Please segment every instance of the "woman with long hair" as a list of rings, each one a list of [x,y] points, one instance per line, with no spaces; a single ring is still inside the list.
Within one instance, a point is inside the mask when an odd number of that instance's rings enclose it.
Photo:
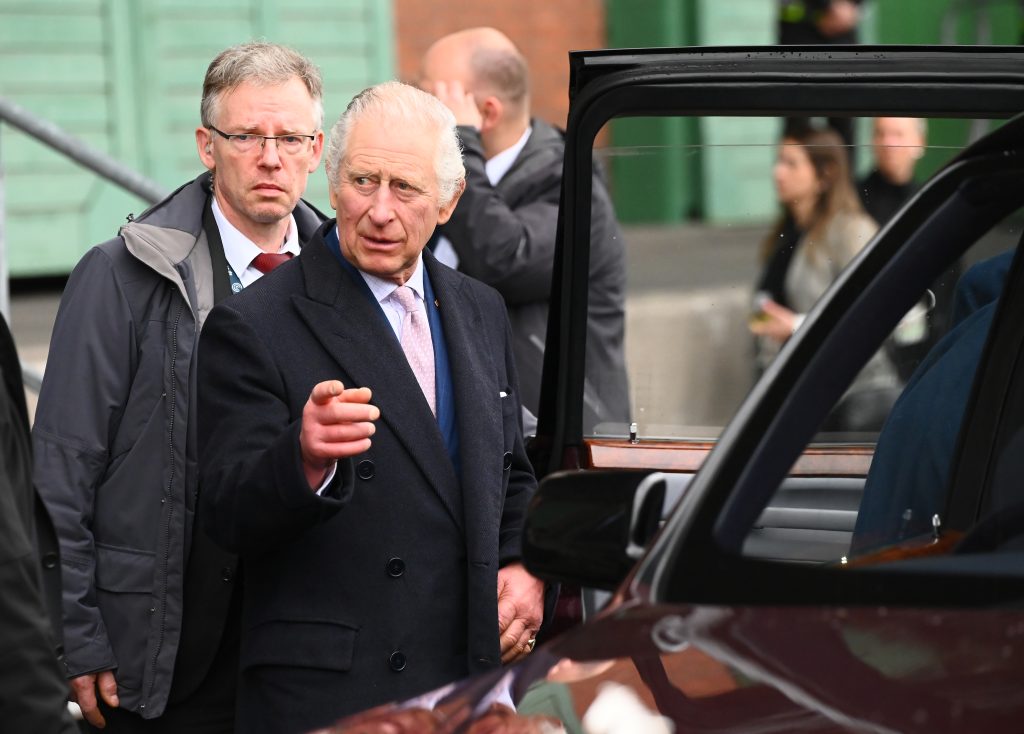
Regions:
[[[849,156],[838,134],[831,130],[802,127],[785,131],[772,173],[782,213],[762,249],[765,264],[755,300],[756,313],[749,326],[758,341],[757,364],[762,370],[799,326],[805,315],[846,265],[866,245],[878,227],[864,211],[850,179]],[[865,367],[825,427],[846,430],[878,430],[899,387],[894,366],[885,354],[879,351]]]

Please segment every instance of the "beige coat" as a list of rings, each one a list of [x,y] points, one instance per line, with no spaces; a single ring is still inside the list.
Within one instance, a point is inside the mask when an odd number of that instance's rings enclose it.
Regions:
[[[877,223],[864,213],[842,213],[835,216],[824,231],[824,239],[811,255],[807,251],[808,240],[806,234],[798,243],[785,280],[785,288],[789,307],[795,311],[800,319],[808,312],[841,272],[877,231]],[[899,381],[895,365],[881,349],[869,361],[847,391],[846,397],[859,393],[899,387]],[[778,353],[779,345],[766,338],[758,338],[757,343],[757,362],[762,370]]]

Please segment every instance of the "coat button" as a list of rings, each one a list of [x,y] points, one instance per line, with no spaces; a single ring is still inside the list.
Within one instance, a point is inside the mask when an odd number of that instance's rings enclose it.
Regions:
[[[45,569],[52,569],[56,567],[58,561],[58,557],[56,553],[52,552],[47,552],[49,553],[44,554],[41,560],[42,564]]]
[[[374,475],[375,471],[374,463],[369,460],[364,460],[359,462],[356,468],[357,475],[360,479],[367,480],[371,479]]]
[[[230,566],[226,566],[222,568],[222,579],[224,582],[228,582],[232,581],[233,577],[233,570]]]
[[[511,452],[505,452],[503,458],[503,470],[507,471],[511,468],[512,464],[512,456],[513,456]]]
[[[397,672],[404,670],[407,662],[406,656],[400,651],[394,651],[389,657],[389,665],[391,669]]]
[[[405,570],[405,564],[402,559],[395,557],[388,560],[386,567],[388,575],[395,578],[402,576]]]

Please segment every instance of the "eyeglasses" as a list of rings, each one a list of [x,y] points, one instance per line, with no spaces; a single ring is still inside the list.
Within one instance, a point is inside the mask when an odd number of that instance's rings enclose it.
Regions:
[[[299,154],[306,146],[307,142],[315,140],[315,134],[291,134],[275,136],[267,136],[249,133],[232,134],[224,132],[212,126],[207,127],[227,140],[233,149],[240,153],[250,153],[258,148],[262,150],[268,140],[275,140],[278,152],[290,155]]]

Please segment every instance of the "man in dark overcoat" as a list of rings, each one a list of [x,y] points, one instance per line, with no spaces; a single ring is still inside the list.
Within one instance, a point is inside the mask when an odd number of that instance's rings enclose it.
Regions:
[[[418,693],[530,653],[543,616],[543,584],[526,573],[519,561],[523,515],[536,483],[523,446],[519,395],[509,324],[498,292],[437,262],[424,247],[436,225],[449,219],[465,183],[454,117],[437,99],[408,85],[391,81],[358,94],[331,132],[326,164],[337,221],[327,221],[298,257],[269,274],[259,288],[223,302],[211,312],[202,334],[198,379],[202,508],[215,541],[240,554],[246,567],[238,725],[245,732],[303,732],[374,705]]]

